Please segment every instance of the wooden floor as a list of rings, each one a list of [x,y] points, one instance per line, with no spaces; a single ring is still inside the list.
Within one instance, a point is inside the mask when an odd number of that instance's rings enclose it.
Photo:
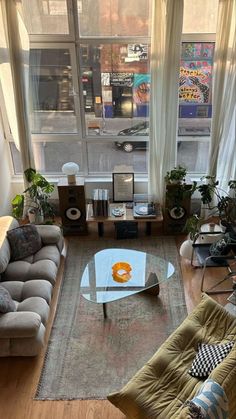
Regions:
[[[0,358],[0,419],[121,419],[125,416],[107,401],[35,401],[33,399],[39,378],[44,356],[44,351],[41,355],[35,358]],[[191,312],[195,305],[199,302],[201,294],[200,287],[201,269],[193,269],[188,261],[182,259],[181,264],[185,295],[188,312]],[[62,256],[62,263],[57,284],[54,290],[54,294],[51,309],[50,321],[48,322],[47,333],[47,339],[49,334],[56,307],[58,292],[63,271],[65,258]],[[225,271],[208,269],[207,274],[207,282],[210,286],[225,273]],[[226,302],[227,295],[222,294],[214,297],[223,306]],[[177,237],[176,241],[179,247],[184,237]],[[89,234],[89,238],[97,233],[93,231]]]

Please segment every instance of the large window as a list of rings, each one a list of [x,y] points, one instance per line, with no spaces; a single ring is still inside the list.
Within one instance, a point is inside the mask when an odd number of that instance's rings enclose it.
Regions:
[[[34,0],[30,3],[26,0],[21,0],[22,12],[30,37],[30,119],[37,169],[44,173],[55,174],[61,173],[61,166],[69,160],[76,161],[85,175],[110,175],[116,164],[132,165],[136,173],[147,174],[147,159],[149,135],[150,70],[151,18],[152,0]],[[192,0],[185,0],[182,52],[180,59],[179,96],[179,114],[178,135],[176,140],[177,154],[177,163],[187,166],[188,170],[194,174],[205,173],[207,166],[212,112],[211,101],[212,73],[214,49],[214,35],[218,0],[208,0],[196,2]],[[16,173],[21,171],[18,152],[12,143],[11,148]]]
[[[179,121],[178,136],[177,163],[186,166],[189,171],[195,173],[205,173],[207,170],[212,108],[212,94],[211,90],[212,84],[213,57],[214,51],[214,42],[183,42],[180,66],[179,93]]]
[[[79,49],[79,53],[81,57],[81,80],[83,88],[83,106],[85,114],[86,128],[86,134],[91,135],[110,136],[119,135],[122,130],[130,128],[134,125],[144,121],[148,118],[150,85],[149,62],[148,58],[150,54],[149,45],[120,43],[102,44],[97,45],[91,44],[82,44]]]
[[[32,48],[30,52],[30,79],[31,111],[31,125],[32,133],[38,134],[41,133],[73,133],[77,132],[77,121],[74,102],[71,63],[71,52],[69,48],[57,49],[34,49]]]

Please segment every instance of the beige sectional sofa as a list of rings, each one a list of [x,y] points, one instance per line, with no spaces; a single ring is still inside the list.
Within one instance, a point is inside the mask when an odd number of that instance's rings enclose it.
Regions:
[[[56,281],[58,269],[60,264],[62,250],[64,243],[60,228],[52,225],[40,225],[36,227],[41,239],[41,248],[35,253],[20,260],[12,260],[12,250],[7,235],[7,231],[19,227],[19,223],[12,217],[8,216],[0,217],[0,286],[8,291],[15,305],[15,311],[0,313],[0,356],[34,356],[38,354],[44,343],[45,329],[50,310],[49,308],[52,295],[53,287]]]

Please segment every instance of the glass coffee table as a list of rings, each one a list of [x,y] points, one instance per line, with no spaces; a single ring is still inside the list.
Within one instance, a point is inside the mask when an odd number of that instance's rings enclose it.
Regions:
[[[174,268],[171,263],[159,257],[140,251],[125,249],[114,248],[112,249],[107,249],[97,252],[85,267],[81,281],[81,294],[86,300],[103,305],[104,318],[107,318],[106,303],[121,299],[146,290],[152,293],[159,294],[159,284],[169,279],[174,274]]]

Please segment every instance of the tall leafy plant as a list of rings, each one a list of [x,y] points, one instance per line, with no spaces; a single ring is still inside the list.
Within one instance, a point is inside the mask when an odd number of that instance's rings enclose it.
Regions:
[[[16,218],[20,218],[23,216],[24,210],[28,211],[29,210],[33,211],[37,215],[48,217],[54,217],[54,211],[53,207],[49,201],[48,201],[54,189],[54,185],[47,181],[47,179],[39,173],[37,173],[35,169],[29,168],[24,171],[25,178],[29,184],[28,188],[20,195],[16,195],[11,202],[13,209],[13,214]]]
[[[182,205],[186,199],[190,199],[196,189],[197,183],[195,181],[191,184],[186,184],[185,179],[187,173],[187,169],[179,165],[166,173],[165,179],[166,183],[166,196],[167,200],[166,204],[171,203],[172,210],[174,207],[174,212],[176,217],[181,216],[182,212]]]
[[[211,211],[212,215],[218,215],[221,220],[227,223],[236,223],[236,180],[230,180],[228,184],[229,192],[227,192],[218,187],[219,181],[216,180],[214,176],[206,176],[201,179],[207,181],[196,188],[200,193],[202,203]]]

